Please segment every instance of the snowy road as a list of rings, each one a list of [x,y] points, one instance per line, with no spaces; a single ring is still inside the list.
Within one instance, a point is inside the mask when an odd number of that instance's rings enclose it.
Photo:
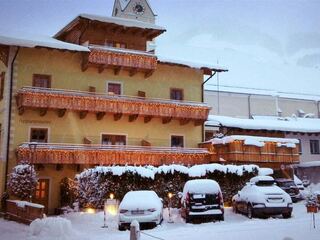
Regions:
[[[185,224],[179,216],[178,211],[174,212],[174,224],[167,223],[167,213],[164,221],[161,226],[151,230],[145,230],[144,232],[166,240],[173,240],[177,239],[186,240],[191,240],[195,239],[208,240],[216,239],[227,240],[241,239],[250,240],[290,240],[320,240],[320,213],[316,213],[316,229],[313,229],[311,223],[311,214],[306,214],[306,209],[303,203],[296,203],[294,206],[293,218],[289,219],[276,218],[262,219],[249,219],[242,215],[232,213],[230,208],[226,209],[225,221],[221,222],[198,224]],[[49,230],[38,236],[31,236],[29,232],[29,227],[21,224],[10,222],[0,219],[0,240],[18,240],[22,239],[39,240],[66,240],[70,239],[89,240],[104,240],[108,239],[117,240],[129,240],[129,231],[121,232],[117,231],[116,218],[109,222],[109,229],[101,228],[103,221],[103,213],[93,214],[74,213],[64,216],[71,221],[74,229],[72,236],[64,236],[65,238],[52,237]],[[150,236],[142,235],[140,240],[153,240]]]

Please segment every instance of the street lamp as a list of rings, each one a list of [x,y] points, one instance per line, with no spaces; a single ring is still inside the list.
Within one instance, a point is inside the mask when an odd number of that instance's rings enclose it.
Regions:
[[[169,218],[168,223],[172,223],[175,221],[172,220],[171,211],[171,205],[172,207],[171,203],[172,204],[171,200],[173,196],[173,195],[170,191],[168,194],[169,201],[168,210],[169,214]]]
[[[37,142],[30,142],[29,145],[30,154],[31,156],[29,158],[28,165],[29,163],[30,173],[30,181],[32,178],[32,167],[31,163],[33,162],[34,154],[37,146]],[[30,190],[29,201],[32,202],[32,196],[33,192],[32,191],[32,187],[30,187]]]

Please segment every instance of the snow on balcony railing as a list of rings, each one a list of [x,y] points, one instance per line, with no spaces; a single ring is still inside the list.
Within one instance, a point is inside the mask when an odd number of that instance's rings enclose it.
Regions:
[[[199,148],[184,148],[164,147],[142,146],[114,145],[73,144],[45,143],[38,143],[32,152],[29,147],[29,143],[23,143],[17,148],[18,160],[20,161],[28,159],[33,163],[38,164],[96,164],[111,165],[115,164],[122,165],[130,164],[135,165],[149,165],[147,164],[158,166],[158,165],[175,163],[184,164],[199,164],[208,163],[211,161],[212,155],[207,149]]]
[[[66,90],[46,88],[25,87],[17,91],[17,103],[18,107],[33,107],[53,109],[63,109],[94,112],[104,112],[130,114],[140,114],[146,116],[170,117],[177,118],[199,119],[203,120],[207,119],[210,108],[207,104],[203,103],[188,101],[181,101],[165,99],[150,98],[146,98],[135,96],[113,95],[105,93],[86,92],[82,91]]]
[[[140,55],[148,56],[152,57],[156,57],[156,55],[155,54],[144,51],[130,49],[124,48],[119,48],[107,46],[97,45],[90,44],[89,47],[92,50],[102,50],[114,52],[119,53],[124,53]]]

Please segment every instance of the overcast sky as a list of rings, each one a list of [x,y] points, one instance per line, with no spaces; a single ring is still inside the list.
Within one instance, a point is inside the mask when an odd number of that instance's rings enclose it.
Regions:
[[[157,54],[172,58],[191,60],[226,66],[230,71],[226,73],[220,74],[220,84],[244,87],[264,88],[282,91],[300,92],[320,94],[320,0],[162,0],[149,0],[157,16],[157,24],[166,27],[167,32],[157,39]],[[0,14],[1,28],[10,29],[16,29],[27,32],[34,32],[40,34],[53,35],[67,23],[80,13],[90,13],[111,16],[113,0],[0,0]],[[215,79],[211,79],[211,83],[215,84]]]

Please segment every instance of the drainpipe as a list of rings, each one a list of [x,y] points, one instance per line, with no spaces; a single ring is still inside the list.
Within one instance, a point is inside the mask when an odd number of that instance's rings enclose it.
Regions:
[[[218,71],[215,71],[202,83],[201,88],[201,101],[203,104],[204,100],[204,84],[208,82],[217,72]],[[205,140],[205,129],[204,124],[206,123],[203,123],[202,126],[202,142],[206,141]]]
[[[320,118],[320,109],[319,104],[320,106],[320,101],[318,99],[317,104],[318,118]]]
[[[6,163],[5,170],[5,181],[4,192],[6,192],[7,188],[7,179],[9,164],[9,157],[10,139],[11,120],[12,110],[12,103],[13,91],[13,69],[16,58],[20,49],[20,47],[17,47],[17,49],[15,53],[14,54],[12,61],[10,65],[10,70],[9,89],[8,110],[8,119],[7,117],[8,124],[7,137],[6,142],[7,140],[5,159]]]
[[[248,117],[250,120],[251,116],[251,94],[249,94],[248,97]]]

